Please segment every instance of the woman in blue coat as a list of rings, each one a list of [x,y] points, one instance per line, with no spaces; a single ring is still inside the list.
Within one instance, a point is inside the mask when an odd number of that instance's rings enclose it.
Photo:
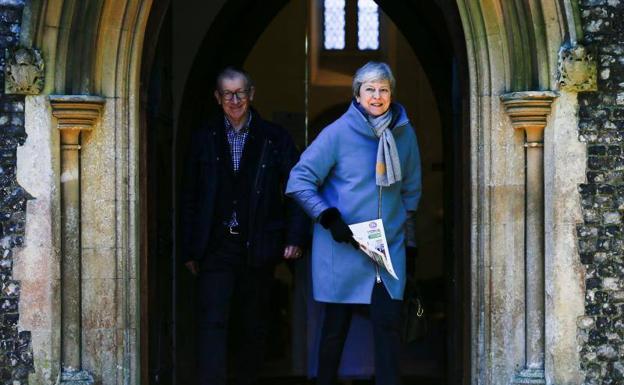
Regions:
[[[335,383],[344,344],[351,320],[352,311],[357,304],[368,305],[372,324],[375,347],[375,376],[377,385],[400,385],[399,359],[400,343],[400,311],[406,279],[405,262],[406,229],[406,223],[417,208],[421,192],[421,175],[419,151],[415,133],[402,106],[391,101],[396,81],[389,67],[386,63],[370,62],[357,70],[353,80],[353,100],[347,111],[334,122],[326,127],[306,150],[290,173],[286,194],[293,197],[315,221],[312,254],[312,271],[314,299],[326,304],[321,337],[317,385],[331,385]],[[391,258],[398,279],[393,278],[385,269],[379,268],[358,248],[348,224],[379,219],[383,220]]]

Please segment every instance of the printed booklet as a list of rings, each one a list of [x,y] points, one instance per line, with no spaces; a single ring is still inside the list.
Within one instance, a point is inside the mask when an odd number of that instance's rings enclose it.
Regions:
[[[393,278],[398,279],[393,267],[389,253],[389,251],[382,220],[378,218],[377,220],[367,221],[349,225],[350,229],[352,230],[354,239],[359,243],[360,249],[374,261],[378,265],[386,269]]]

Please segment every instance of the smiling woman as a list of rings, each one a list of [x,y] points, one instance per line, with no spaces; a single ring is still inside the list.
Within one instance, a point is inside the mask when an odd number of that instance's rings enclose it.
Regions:
[[[365,109],[370,116],[377,117],[387,112],[390,106],[391,98],[390,83],[386,80],[381,81],[368,81],[362,84],[360,91],[356,98],[361,107]]]
[[[395,79],[389,67],[383,63],[379,63],[369,62],[356,72],[353,82],[353,93],[356,100],[365,111],[371,116],[377,117],[387,112],[390,107],[392,99],[392,92],[395,86]]]
[[[405,248],[407,241],[404,226],[408,213],[417,209],[421,194],[421,171],[419,150],[415,132],[402,105],[390,101],[390,89],[394,79],[388,64],[369,62],[357,70],[352,84],[358,95],[343,115],[326,127],[304,152],[291,173],[286,190],[319,225],[315,225],[312,250],[312,275],[314,299],[325,307],[318,357],[317,385],[332,385],[336,381],[343,350],[353,314],[358,304],[369,312],[373,331],[375,376],[377,384],[394,385],[401,383],[400,366],[400,332],[401,308],[407,273]],[[382,218],[389,248],[388,252],[398,277],[392,276],[385,270],[363,257],[357,245],[353,245],[353,234],[347,225]]]

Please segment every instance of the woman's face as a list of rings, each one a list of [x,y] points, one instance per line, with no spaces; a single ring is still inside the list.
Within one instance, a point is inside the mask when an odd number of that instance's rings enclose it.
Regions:
[[[360,88],[358,97],[356,97],[357,102],[364,108],[369,115],[376,117],[382,115],[390,108],[391,98],[391,88],[389,80],[382,80],[380,81],[372,81],[363,83]]]

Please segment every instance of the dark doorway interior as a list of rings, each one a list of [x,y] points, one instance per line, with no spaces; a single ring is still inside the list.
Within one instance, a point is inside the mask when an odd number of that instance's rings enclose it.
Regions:
[[[219,68],[227,64],[244,65],[256,79],[258,86],[257,106],[265,117],[279,122],[290,130],[302,149],[325,124],[340,115],[349,97],[348,87],[341,83],[315,84],[311,75],[313,63],[310,51],[310,34],[314,32],[311,7],[318,1],[269,1],[229,0],[219,11],[202,42],[187,80],[183,95],[177,96],[172,89],[172,78],[186,75],[175,73],[172,63],[173,45],[188,44],[176,39],[172,18],[176,8],[167,1],[155,1],[146,36],[142,76],[141,184],[142,188],[141,313],[142,384],[194,384],[194,289],[192,277],[175,262],[176,192],[179,172],[191,129],[215,108],[211,91],[214,77]],[[392,42],[401,46],[395,54],[399,58],[393,65],[406,67],[397,76],[401,102],[426,97],[427,103],[417,101],[411,111],[431,117],[414,116],[429,132],[419,133],[424,170],[431,178],[424,185],[424,194],[439,197],[439,203],[430,203],[428,216],[419,225],[423,233],[439,228],[439,236],[424,237],[418,260],[408,267],[420,281],[430,318],[427,339],[407,347],[405,367],[410,376],[405,383],[467,383],[469,379],[469,226],[468,222],[469,188],[467,68],[459,16],[453,0],[436,0],[431,2],[378,0],[387,22],[395,32]],[[306,324],[311,312],[307,302],[307,270],[303,261],[293,265],[280,265],[276,273],[274,311],[274,339],[264,375],[266,384],[306,383],[309,361],[307,353],[312,335]],[[401,64],[400,58],[408,54],[414,56],[422,76],[414,78],[409,75],[409,64]],[[275,43],[274,36],[291,34],[291,40],[301,38],[301,45],[289,47]],[[349,79],[354,68],[347,67],[336,69]],[[440,143],[435,154],[425,136]],[[201,7],[203,2],[187,0],[188,6]],[[370,384],[362,378],[351,383]],[[332,104],[325,101],[332,98],[337,102]]]
[[[141,103],[140,178],[141,195],[147,199],[141,199],[141,234],[140,265],[141,293],[140,297],[141,311],[140,335],[141,347],[141,382],[148,384],[173,384],[175,351],[173,342],[175,329],[174,306],[174,291],[172,286],[177,266],[172,260],[174,235],[174,224],[171,218],[174,206],[172,182],[174,173],[172,158],[173,150],[173,119],[171,81],[172,74],[171,55],[172,50],[171,11],[168,2],[155,2],[146,29],[146,36],[158,36],[158,39],[149,39],[144,48],[141,77]]]

